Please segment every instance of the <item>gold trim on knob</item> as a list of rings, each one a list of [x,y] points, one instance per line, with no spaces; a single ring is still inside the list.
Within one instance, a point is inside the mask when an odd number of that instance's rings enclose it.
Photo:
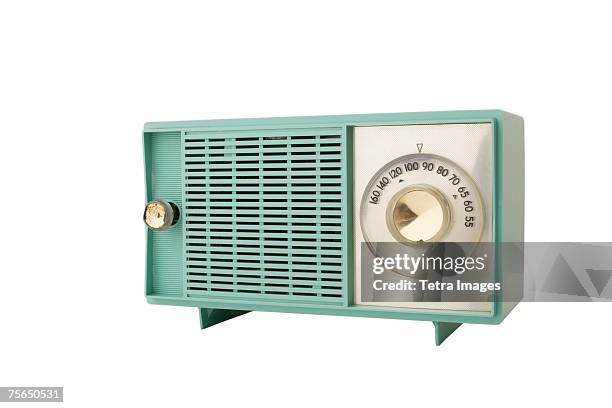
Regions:
[[[151,229],[157,231],[165,230],[178,223],[179,217],[179,209],[175,204],[164,200],[157,199],[149,202],[145,207],[143,218],[146,225]]]
[[[398,241],[417,245],[440,240],[446,233],[449,227],[450,219],[450,209],[443,195],[431,186],[415,185],[402,190],[393,197],[387,209],[387,224],[392,234]]]

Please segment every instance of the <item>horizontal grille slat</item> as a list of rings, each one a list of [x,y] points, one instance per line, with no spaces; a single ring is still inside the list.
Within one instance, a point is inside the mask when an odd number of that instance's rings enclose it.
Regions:
[[[205,225],[195,224],[189,224],[187,227],[187,233],[206,232]],[[290,231],[292,233],[300,234],[301,233],[308,234],[312,234],[313,227],[305,226],[303,227],[292,227]],[[316,228],[322,233],[330,233],[339,234],[342,232],[340,227],[329,227],[317,226]],[[237,228],[230,231],[242,233],[254,233],[258,231],[257,229],[253,228]],[[222,229],[217,226],[213,225],[208,228],[215,228]],[[208,240],[205,237],[204,240]]]
[[[285,169],[289,166],[292,168],[309,168],[313,167],[313,163],[306,162],[302,160],[295,160],[291,161],[283,160],[278,160],[284,163],[275,163],[271,162],[267,163],[263,166],[259,167],[262,171],[266,173],[269,171],[277,169]],[[248,163],[240,162],[233,165],[215,163],[215,167],[201,170],[212,175],[215,175],[219,173],[224,173],[236,168],[236,172],[240,174],[246,169],[252,169],[254,165],[253,163]],[[340,158],[335,159],[331,158],[318,166],[333,167],[340,163]],[[202,165],[207,164],[206,161],[203,162],[194,157],[194,160],[186,161],[186,165],[191,166]]]
[[[341,304],[345,298],[347,203],[344,195],[346,156],[346,137],[341,128],[320,129],[276,129],[268,131],[244,130],[216,132],[190,132],[183,134],[185,268],[186,266],[185,293],[190,297],[228,298],[272,301]]]
[[[306,146],[306,147],[293,145],[278,147],[275,145],[271,145],[253,148],[244,146],[243,148],[225,148],[222,150],[212,150],[203,146],[197,146],[199,143],[188,143],[185,148],[191,153],[195,152],[197,150],[201,150],[207,152],[203,155],[206,157],[237,157],[250,155],[256,157],[260,155],[266,156],[279,155],[286,155],[290,147],[292,155],[303,153],[309,154],[323,152],[327,152],[330,154],[338,154],[339,143],[334,146],[320,144],[315,147]]]
[[[235,245],[238,247],[247,245],[252,246],[255,242],[259,244],[262,241],[259,236],[242,237],[239,239],[235,238],[234,234],[230,234],[226,235],[217,235],[209,237],[194,238],[194,235],[190,235],[188,239],[187,246],[191,246],[195,247],[202,246],[227,245]],[[277,235],[266,235],[263,241],[270,245],[279,245],[279,243],[286,243],[289,236],[276,234]],[[295,244],[300,244],[300,246],[311,246],[318,241],[315,239],[311,239],[297,238],[293,240]],[[326,247],[342,242],[337,240],[334,238],[326,238],[320,240]]]
[[[200,153],[200,156],[191,156],[194,157],[199,157],[203,159],[198,161],[204,164],[227,164],[234,161],[238,164],[252,164],[259,156],[254,154],[240,156],[202,156]],[[310,154],[307,152],[302,153],[297,153],[294,155],[289,163],[298,163],[317,162],[320,158],[320,154]],[[273,162],[280,160],[287,156],[280,154],[272,156],[268,154],[263,154],[263,157]],[[324,159],[336,159],[341,157],[333,151],[331,152],[326,152]],[[192,151],[191,154],[198,154]]]
[[[277,263],[267,263],[266,268],[262,273],[268,270],[280,269],[284,270],[285,268],[288,272],[295,271],[316,271],[330,273],[338,272],[337,273],[342,272],[341,268],[336,265],[327,265],[326,261],[322,265],[316,264],[292,264],[290,268],[289,268],[281,262]],[[216,261],[211,260],[199,265],[195,262],[186,262],[188,266],[188,269],[192,269],[196,272],[199,272],[194,269],[209,269],[214,271],[219,268],[230,269],[233,264],[232,262]],[[241,268],[256,269],[262,269],[257,265],[246,262],[240,262]],[[194,271],[189,271],[190,273]]]
[[[286,286],[290,289],[298,288],[305,291],[313,288],[323,288],[332,291],[342,289],[341,283],[330,281],[321,281],[318,283],[313,285],[306,283],[310,279],[294,280],[291,285],[287,285],[287,279],[279,277],[275,278],[271,277],[264,278],[254,277],[218,276],[220,274],[216,274],[217,276],[192,276],[188,281],[190,285],[198,285],[202,286],[211,285],[222,285],[227,283],[236,284],[251,284],[260,286],[277,285],[274,287]],[[306,287],[310,285],[313,287]]]
[[[319,255],[306,256],[302,257],[293,255],[291,259],[292,264],[304,263],[314,265],[320,262],[327,262],[331,264],[341,266],[336,260],[338,255],[333,256]],[[287,262],[290,255],[285,254],[284,256],[248,255],[239,255],[241,264],[246,264],[250,261],[278,261]],[[209,259],[199,259],[192,257],[187,257],[187,264],[198,264],[207,265],[211,260],[215,260],[214,256]],[[225,262],[225,260],[217,258],[216,261],[221,262]],[[231,263],[235,261],[227,260]]]
[[[280,291],[276,291],[272,288],[263,292],[251,288],[234,292],[230,289],[213,290],[201,289],[188,289],[188,296],[192,298],[200,298],[210,300],[222,301],[227,299],[238,300],[248,302],[255,302],[264,300],[270,302],[294,303],[301,305],[306,303],[327,305],[332,304],[337,304],[337,296],[326,294],[319,296],[315,293],[309,293],[296,291],[290,295],[285,292]]]
[[[189,146],[207,148],[210,152],[216,149],[225,150],[228,143],[234,147],[255,147],[282,146],[287,145],[294,146],[302,144],[311,144],[318,139],[323,143],[339,143],[341,136],[336,134],[328,135],[321,134],[318,129],[319,136],[309,135],[295,135],[288,138],[281,136],[259,136],[247,137],[245,136],[236,138],[224,135],[214,136],[204,134],[201,138],[195,137],[192,135],[187,135],[185,139]],[[339,131],[335,128],[334,132]]]
[[[252,210],[244,209],[235,209],[234,214],[230,214],[225,210],[210,209],[205,213],[190,211],[187,215],[191,217],[208,217],[215,218],[215,216],[249,215],[259,215],[294,216],[309,215],[320,219],[323,218],[328,218],[341,217],[341,214],[337,211],[305,210],[299,210],[287,209],[289,210],[275,209]]]
[[[209,183],[222,183],[216,180],[230,179],[241,180],[250,180],[246,178],[252,176],[270,178],[273,176],[283,176],[283,178],[301,179],[302,177],[307,176],[311,179],[316,179],[320,176],[336,175],[340,169],[337,167],[321,167],[317,170],[310,167],[305,166],[303,167],[295,167],[288,170],[268,169],[258,170],[260,169],[253,170],[250,168],[238,168],[234,174],[225,172],[223,173],[207,170],[194,168],[189,168],[187,171],[191,173],[207,173],[208,177]]]
[[[269,283],[265,283],[263,288],[258,288],[258,285],[256,285],[246,288],[254,293],[259,292],[264,294],[271,291],[277,294],[284,293],[288,295],[295,293],[305,294],[305,293],[334,295],[341,296],[342,292],[341,289],[336,290],[313,287],[290,287],[286,284],[275,286]],[[201,284],[197,285],[193,283],[189,283],[188,290],[196,290],[200,289],[205,290],[210,290],[214,291],[215,289],[232,291],[238,286],[242,287],[247,286],[243,283],[239,282],[228,282],[228,284],[219,283],[215,284]]]

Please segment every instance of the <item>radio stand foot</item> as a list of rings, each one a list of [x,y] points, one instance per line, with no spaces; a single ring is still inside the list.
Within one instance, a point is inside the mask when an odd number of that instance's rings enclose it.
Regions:
[[[454,332],[462,323],[438,322],[433,322],[435,329],[435,340],[436,346],[441,345],[444,340]]]
[[[203,308],[199,308],[200,320],[200,325],[201,329],[204,329],[233,318],[249,312],[250,311],[236,310],[215,309]]]

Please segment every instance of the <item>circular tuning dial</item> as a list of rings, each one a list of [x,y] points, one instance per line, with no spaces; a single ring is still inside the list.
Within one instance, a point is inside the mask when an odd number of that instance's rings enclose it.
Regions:
[[[376,243],[391,242],[399,242],[416,249],[433,242],[478,242],[483,231],[485,220],[484,208],[478,188],[470,176],[452,161],[437,155],[419,153],[400,157],[384,166],[372,177],[363,194],[360,211],[361,227],[365,241],[375,250]]]

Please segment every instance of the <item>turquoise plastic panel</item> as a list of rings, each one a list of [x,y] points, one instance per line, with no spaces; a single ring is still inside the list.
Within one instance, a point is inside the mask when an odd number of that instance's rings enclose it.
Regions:
[[[145,135],[147,178],[150,182],[147,197],[147,201],[152,199],[161,198],[182,206],[182,173],[181,136],[180,132],[160,132]],[[147,231],[150,251],[148,259],[150,276],[146,277],[151,281],[146,294],[167,296],[182,297],[183,293],[182,250],[183,246],[182,219],[178,225],[165,231]]]

